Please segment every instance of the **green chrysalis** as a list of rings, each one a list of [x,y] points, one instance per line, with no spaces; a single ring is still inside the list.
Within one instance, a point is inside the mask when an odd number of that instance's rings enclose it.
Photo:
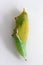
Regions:
[[[25,59],[26,55],[26,40],[27,42],[29,28],[28,27],[28,16],[26,11],[25,10],[24,8],[22,12],[19,16],[15,17],[16,22],[16,26],[13,32],[13,36],[15,40],[17,49],[21,56],[23,56]]]

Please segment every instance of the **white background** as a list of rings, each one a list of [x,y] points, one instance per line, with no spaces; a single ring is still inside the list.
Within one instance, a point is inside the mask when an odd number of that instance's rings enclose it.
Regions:
[[[43,65],[43,0],[0,0],[0,65]],[[19,11],[22,11],[23,8],[26,8],[27,11],[29,16],[29,21],[30,29],[29,38],[27,44],[27,59],[28,61],[27,62],[21,58],[19,56],[16,50],[13,38],[11,36],[14,26],[15,26],[14,21],[14,17],[20,13]]]

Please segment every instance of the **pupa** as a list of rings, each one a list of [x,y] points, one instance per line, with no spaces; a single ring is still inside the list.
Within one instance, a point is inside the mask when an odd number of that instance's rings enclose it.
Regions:
[[[24,7],[23,10],[21,13],[20,15],[19,13],[19,15],[15,17],[16,25],[15,29],[13,30],[13,34],[12,35],[15,40],[17,49],[20,55],[24,57],[25,58],[26,57],[27,53],[26,52],[26,44],[28,37],[29,29],[28,16],[27,12],[26,11]],[[25,60],[26,60],[27,59],[25,59]]]

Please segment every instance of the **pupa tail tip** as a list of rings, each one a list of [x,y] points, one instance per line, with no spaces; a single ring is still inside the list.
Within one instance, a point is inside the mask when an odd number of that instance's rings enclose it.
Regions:
[[[25,59],[26,62],[27,60],[27,58],[23,58]]]

